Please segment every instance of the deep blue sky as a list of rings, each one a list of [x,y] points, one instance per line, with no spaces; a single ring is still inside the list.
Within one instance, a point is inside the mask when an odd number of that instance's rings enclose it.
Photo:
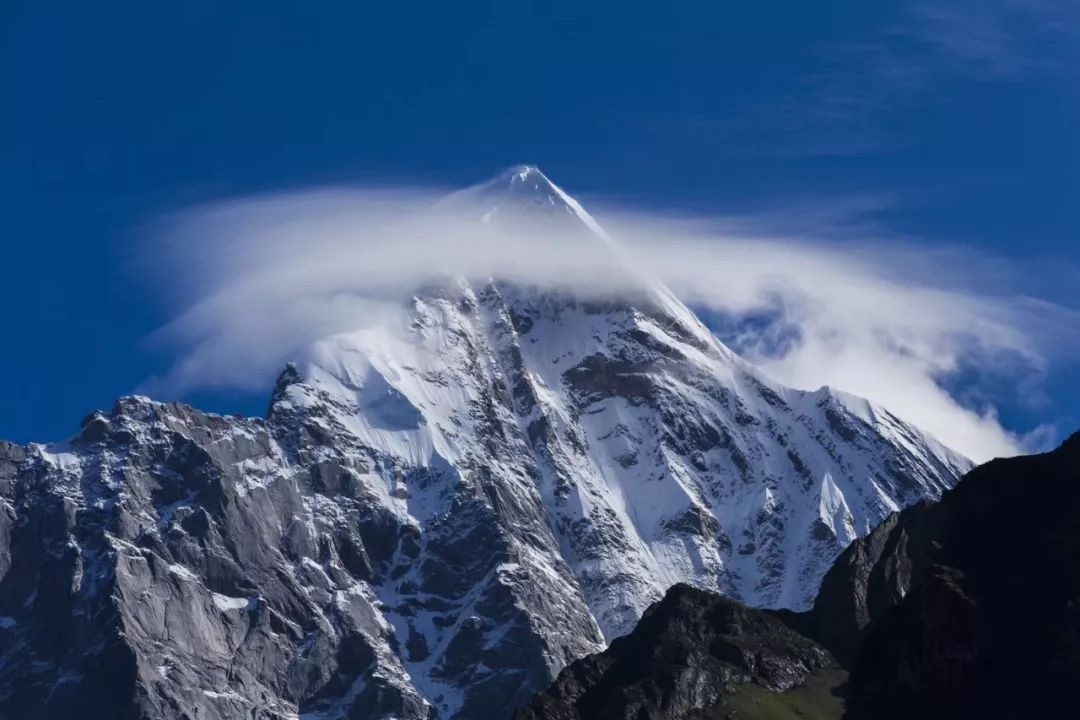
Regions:
[[[10,0],[0,5],[0,303],[0,437],[19,441],[59,439],[71,433],[85,412],[105,406],[169,363],[143,341],[168,316],[128,268],[131,246],[149,219],[193,204],[265,190],[326,183],[388,181],[468,185],[511,163],[533,162],[581,198],[606,197],[658,207],[741,213],[777,205],[875,197],[884,203],[876,220],[898,232],[970,245],[1008,257],[1080,262],[1080,85],[1077,81],[1080,11],[1075,0],[989,0],[954,2],[704,2],[656,3],[435,2],[259,3]],[[1059,370],[1050,378],[1051,422],[1072,423],[1080,380]],[[191,398],[206,407],[252,411],[264,402],[217,395]],[[1022,429],[1044,419],[1022,409],[1006,422]]]

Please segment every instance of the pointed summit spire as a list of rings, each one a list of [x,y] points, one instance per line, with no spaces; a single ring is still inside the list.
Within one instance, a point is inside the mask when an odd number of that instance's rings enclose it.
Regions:
[[[551,205],[565,204],[564,193],[551,182],[536,165],[517,165],[509,168],[491,180],[487,185],[491,185],[493,190],[500,187],[509,195],[530,199],[535,202],[553,204]]]
[[[509,167],[489,180],[452,195],[449,199],[462,202],[466,205],[476,202],[481,204],[492,203],[500,205],[513,204],[518,209],[528,206],[546,207],[568,209],[571,198],[547,178],[537,166],[524,164]]]
[[[509,167],[486,182],[471,187],[448,196],[442,203],[442,208],[474,214],[485,222],[500,222],[508,218],[550,219],[559,222],[571,221],[611,246],[611,238],[588,212],[575,199],[554,183],[534,164],[520,164]]]

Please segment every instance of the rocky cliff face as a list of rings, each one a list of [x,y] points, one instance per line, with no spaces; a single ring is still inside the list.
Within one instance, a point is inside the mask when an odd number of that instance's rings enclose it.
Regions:
[[[442,278],[421,289],[386,325],[328,338],[309,349],[280,378],[266,419],[222,417],[135,397],[87,418],[78,436],[58,445],[4,446],[0,452],[0,714],[16,717],[201,718],[468,718],[507,715],[575,658],[601,650],[673,584],[684,582],[762,606],[806,608],[826,568],[843,548],[898,508],[942,494],[968,463],[879,407],[827,388],[807,393],[779,386],[736,357],[663,287],[646,285],[619,298],[591,298],[486,279]],[[581,207],[532,168],[521,168],[465,197],[488,219],[529,209],[610,243]]]

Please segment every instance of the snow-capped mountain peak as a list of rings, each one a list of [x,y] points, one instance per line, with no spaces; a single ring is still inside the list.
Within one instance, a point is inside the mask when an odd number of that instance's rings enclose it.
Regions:
[[[536,622],[525,598],[544,578],[569,586],[573,625],[600,631],[575,640],[598,644],[628,631],[644,609],[678,581],[722,591],[759,606],[805,608],[814,596],[821,575],[842,548],[898,507],[942,492],[969,466],[966,460],[867,401],[825,388],[810,394],[778,385],[731,352],[666,287],[642,280],[642,292],[600,300],[489,279],[458,278],[416,295],[393,327],[348,333],[318,342],[287,398],[287,412],[315,413],[330,427],[378,455],[383,465],[397,468],[374,492],[401,523],[419,529],[422,547],[441,542],[458,492],[482,501],[483,516],[530,583],[527,590],[517,579],[496,583]],[[505,223],[564,220],[609,244],[617,264],[617,247],[583,207],[532,166],[519,166],[448,199],[484,223]],[[422,614],[389,618],[403,639],[415,630]],[[552,648],[565,641],[557,624],[541,634]],[[435,631],[428,644],[443,645],[445,634]],[[454,534],[473,532],[458,518]],[[418,472],[442,480],[409,481]],[[487,595],[472,593],[473,602],[488,603]]]
[[[0,449],[0,533],[23,533],[11,543],[21,568],[41,566],[51,588],[66,583],[76,590],[66,605],[37,600],[31,582],[0,594],[0,611],[23,643],[0,687],[40,687],[42,699],[60,682],[69,695],[91,680],[59,682],[60,677],[96,678],[92,657],[81,664],[55,659],[46,627],[59,626],[90,648],[113,645],[139,691],[136,701],[171,719],[168,708],[200,707],[201,717],[225,719],[260,708],[267,717],[345,718],[491,717],[492,708],[509,710],[549,683],[564,665],[622,634],[674,583],[684,582],[726,593],[757,606],[805,608],[835,555],[892,511],[948,489],[970,463],[880,407],[826,388],[808,394],[775,383],[723,346],[688,308],[661,285],[642,280],[643,291],[599,298],[486,278],[454,277],[429,284],[384,323],[321,339],[281,375],[267,420],[221,418],[141,399],[123,400],[111,414],[89,417],[80,438],[63,448]],[[480,224],[565,223],[609,244],[611,240],[582,206],[532,166],[521,166],[446,200]]]
[[[517,226],[529,224],[534,228],[549,224],[561,232],[588,233],[610,244],[611,238],[579,202],[554,183],[536,165],[515,165],[487,181],[450,195],[441,203],[442,209],[454,210],[480,219],[486,223],[495,223],[511,231]]]
[[[465,190],[457,195],[471,195],[477,198],[490,198],[497,202],[504,203],[509,200],[536,207],[564,211],[570,204],[568,195],[551,182],[539,168],[533,165],[517,165],[509,168],[486,182]]]

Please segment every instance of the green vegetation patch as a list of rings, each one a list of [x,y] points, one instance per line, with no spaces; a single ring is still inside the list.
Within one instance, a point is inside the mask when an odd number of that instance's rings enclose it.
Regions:
[[[774,693],[752,682],[738,686],[733,694],[725,699],[722,704],[705,713],[703,717],[712,720],[840,720],[844,714],[845,704],[839,693],[847,680],[847,673],[842,669],[834,667],[821,670],[810,676],[805,684],[784,693]]]

